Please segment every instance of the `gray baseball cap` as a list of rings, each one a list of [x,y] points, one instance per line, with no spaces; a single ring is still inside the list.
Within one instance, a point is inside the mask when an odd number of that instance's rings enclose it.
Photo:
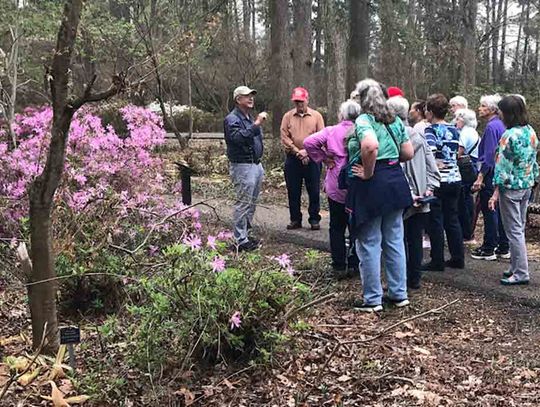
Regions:
[[[254,89],[252,89],[246,86],[243,85],[238,87],[233,91],[233,98],[235,101],[238,96],[243,96],[252,94],[256,94],[258,92]]]

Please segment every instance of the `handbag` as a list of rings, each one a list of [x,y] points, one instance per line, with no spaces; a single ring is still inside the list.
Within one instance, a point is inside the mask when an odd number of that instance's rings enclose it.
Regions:
[[[457,158],[457,163],[461,176],[462,182],[466,184],[471,184],[475,182],[477,177],[477,171],[471,158],[470,153],[476,148],[479,143],[480,139],[478,139],[474,146],[465,154]]]

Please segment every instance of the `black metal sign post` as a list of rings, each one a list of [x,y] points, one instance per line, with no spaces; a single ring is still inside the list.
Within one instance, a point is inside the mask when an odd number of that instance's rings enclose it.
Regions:
[[[74,344],[80,343],[80,328],[72,326],[70,327],[64,327],[60,328],[60,345],[67,345],[68,352],[69,356],[69,363],[71,368],[75,371],[75,359]]]

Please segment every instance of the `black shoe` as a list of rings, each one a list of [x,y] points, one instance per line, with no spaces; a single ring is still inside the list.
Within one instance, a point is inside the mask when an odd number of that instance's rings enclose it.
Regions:
[[[314,222],[310,224],[311,226],[311,230],[320,230],[320,223],[318,222]]]
[[[411,302],[407,299],[395,299],[387,298],[387,302],[392,305],[398,308],[400,308],[408,306],[410,303]]]
[[[417,282],[409,282],[407,283],[407,287],[410,289],[416,290],[421,288],[421,285],[419,281]]]
[[[464,269],[465,267],[464,260],[462,260],[450,259],[445,262],[445,266],[450,268],[457,269]]]
[[[474,259],[488,260],[489,261],[495,260],[498,258],[493,250],[486,249],[483,247],[479,247],[481,248],[476,249],[471,252],[471,257]]]
[[[259,248],[260,246],[260,242],[255,240],[248,240],[248,241],[238,246],[238,250],[239,252],[246,251],[246,252],[253,251]]]
[[[508,248],[502,248],[498,247],[494,250],[494,254],[499,258],[506,259],[510,259],[511,257],[511,255]]]
[[[301,222],[295,221],[291,221],[286,227],[287,230],[291,230],[298,229],[302,228]]]
[[[444,271],[445,269],[445,265],[443,264],[439,264],[431,262],[430,262],[422,265],[421,268],[422,271]]]
[[[503,272],[503,276],[504,278],[508,278],[512,276],[513,274],[513,272],[509,270]]]

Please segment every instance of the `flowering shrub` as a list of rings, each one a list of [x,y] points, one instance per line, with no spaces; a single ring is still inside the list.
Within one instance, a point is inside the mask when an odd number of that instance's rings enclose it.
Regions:
[[[122,234],[122,221],[130,217],[137,217],[137,223],[147,229],[160,217],[179,211],[183,206],[177,202],[163,197],[169,186],[169,192],[177,192],[177,185],[166,185],[163,175],[164,163],[158,156],[151,154],[154,148],[164,143],[165,134],[160,117],[146,109],[134,106],[126,106],[120,110],[129,132],[128,137],[120,138],[111,126],[103,126],[100,118],[87,110],[76,115],[72,123],[67,147],[64,177],[56,195],[59,217],[72,219],[82,215],[94,220],[96,214],[103,214],[104,206],[111,209],[106,211],[115,222],[115,226],[109,231],[114,236]],[[21,236],[20,223],[28,214],[28,188],[33,180],[42,170],[45,163],[47,147],[49,142],[52,111],[49,106],[37,109],[32,108],[17,116],[14,125],[15,131],[20,141],[18,148],[9,152],[6,135],[0,133],[0,218],[0,236]],[[183,218],[190,217],[196,222],[197,211],[190,210],[182,213]],[[126,234],[132,238],[134,231],[130,230]]]
[[[130,337],[125,341],[134,345],[132,353],[134,362],[146,368],[149,364],[156,369],[166,363],[183,364],[184,368],[195,359],[213,362],[223,359],[230,360],[240,356],[245,357],[262,356],[269,359],[275,347],[281,344],[284,337],[281,332],[287,324],[284,318],[287,311],[306,303],[310,296],[309,288],[295,280],[289,273],[291,267],[289,258],[286,267],[282,267],[276,259],[253,255],[237,258],[227,258],[223,252],[226,243],[209,236],[207,245],[193,244],[193,239],[170,246],[163,251],[163,260],[167,265],[143,280],[142,285],[130,284],[133,290],[131,297],[144,299],[140,304],[130,305],[128,309],[134,319],[130,325]]]

